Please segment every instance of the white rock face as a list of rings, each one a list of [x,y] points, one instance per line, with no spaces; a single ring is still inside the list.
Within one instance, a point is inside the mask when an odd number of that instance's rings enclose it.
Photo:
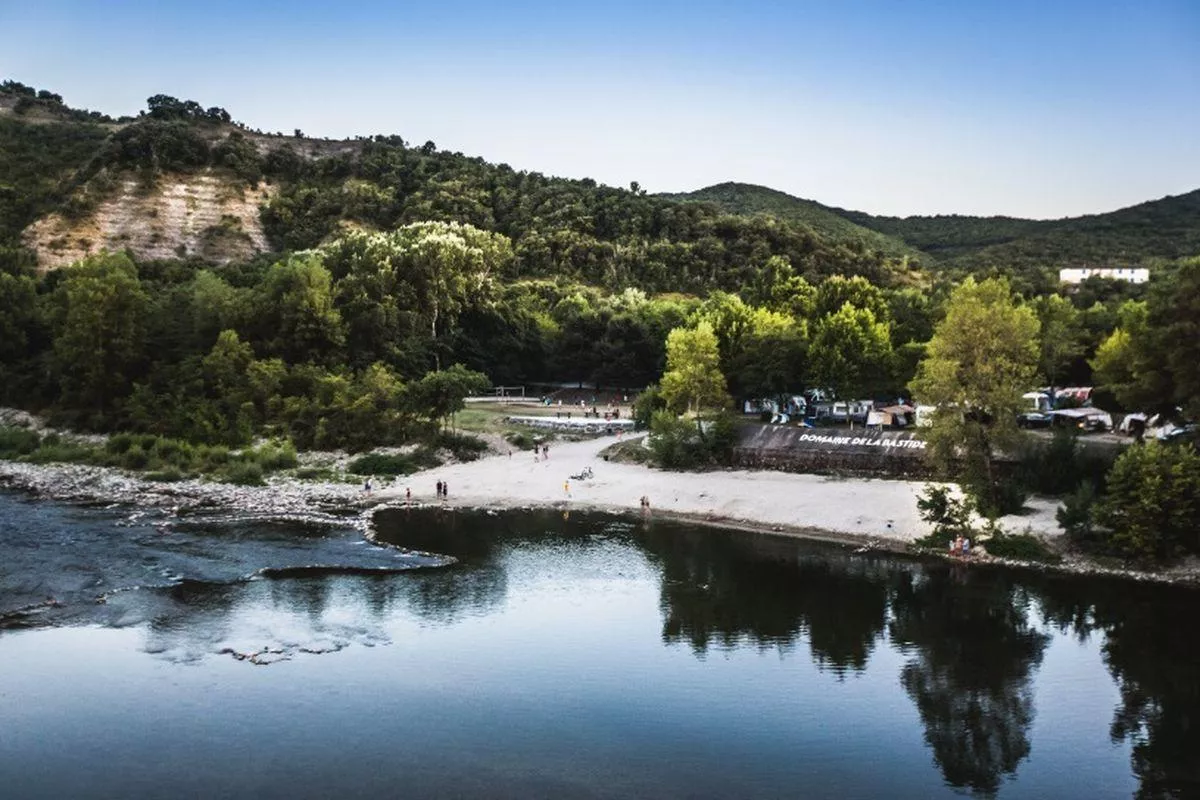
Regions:
[[[121,177],[116,188],[87,216],[74,220],[55,212],[29,225],[24,234],[25,244],[37,252],[41,270],[63,267],[100,250],[116,251],[129,249],[143,259],[177,258],[195,254],[215,263],[243,260],[270,249],[262,229],[260,209],[272,190],[265,182],[254,189],[220,174],[203,174],[162,176],[149,190],[137,178]]]

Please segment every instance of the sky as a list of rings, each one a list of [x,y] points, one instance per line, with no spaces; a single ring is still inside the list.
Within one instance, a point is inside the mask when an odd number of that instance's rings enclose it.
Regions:
[[[625,186],[634,180],[650,192],[680,192],[728,181],[760,184],[830,205],[889,215],[954,213],[1049,218],[1097,213],[1200,188],[1200,0],[1005,0],[892,0],[612,2],[359,1],[179,2],[0,0],[0,76],[61,93],[68,104],[116,115],[137,113],[150,95],[161,93],[222,107],[251,128],[340,138],[362,134],[391,134],[531,171]]]

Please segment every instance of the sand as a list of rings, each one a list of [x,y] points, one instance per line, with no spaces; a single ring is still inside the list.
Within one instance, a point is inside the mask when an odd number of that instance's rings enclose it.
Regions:
[[[649,497],[651,514],[687,517],[711,523],[816,537],[899,545],[927,535],[931,528],[918,517],[916,500],[926,483],[896,480],[843,478],[769,471],[727,470],[704,472],[669,472],[639,465],[604,461],[599,453],[617,440],[613,436],[586,441],[551,443],[549,458],[536,461],[530,449],[437,468],[398,481],[376,493],[380,503],[404,503],[406,489],[411,487],[413,503],[436,503],[436,482],[445,481],[449,490],[446,504],[457,507],[511,508],[545,506],[641,513],[640,497]],[[1055,503],[1034,500],[1029,514],[1000,520],[1004,530],[1054,536],[1061,534],[1054,519]],[[587,466],[595,473],[591,480],[571,480]]]

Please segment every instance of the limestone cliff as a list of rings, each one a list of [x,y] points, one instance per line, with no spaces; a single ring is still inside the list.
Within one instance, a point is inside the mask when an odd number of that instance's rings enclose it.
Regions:
[[[44,270],[62,267],[97,251],[130,249],[142,259],[175,258],[195,255],[216,263],[242,260],[270,249],[259,218],[260,208],[272,189],[263,182],[256,189],[211,170],[192,174],[159,176],[150,186],[130,175],[113,179],[111,188],[87,211],[73,215],[57,212],[41,218],[25,229],[24,243],[38,254],[39,267]]]

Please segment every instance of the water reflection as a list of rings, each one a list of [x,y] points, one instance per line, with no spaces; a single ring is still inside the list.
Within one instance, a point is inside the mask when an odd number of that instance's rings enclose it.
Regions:
[[[29,546],[9,559],[23,568],[0,578],[14,598],[39,597],[46,564],[62,573],[53,591],[76,591],[89,610],[53,619],[144,630],[145,650],[169,661],[196,662],[221,652],[262,663],[388,641],[416,627],[447,636],[429,652],[467,642],[456,653],[470,654],[490,626],[459,625],[476,618],[527,615],[515,628],[524,637],[546,619],[530,597],[571,602],[563,619],[589,639],[607,587],[624,582],[637,588],[619,596],[626,614],[650,625],[614,628],[638,636],[615,637],[604,669],[638,671],[648,665],[624,660],[662,658],[659,669],[675,670],[715,652],[757,648],[793,653],[806,646],[813,665],[842,679],[839,690],[878,682],[920,721],[926,752],[913,736],[913,753],[927,752],[948,786],[978,795],[998,794],[1040,746],[1034,732],[1036,685],[1051,641],[1068,637],[1094,641],[1120,693],[1108,733],[1123,749],[1128,743],[1142,798],[1200,796],[1200,652],[1190,629],[1200,610],[1200,592],[928,563],[775,537],[708,530],[657,520],[643,524],[605,515],[551,512],[494,515],[400,509],[378,516],[379,538],[411,549],[459,558],[453,567],[385,575],[288,571],[291,566],[336,558],[342,563],[371,566],[394,555],[345,538],[221,529],[220,538],[203,528],[148,530],[115,539],[109,518],[86,531],[75,515],[42,556]],[[535,668],[521,660],[563,658],[563,643],[530,637],[491,642],[492,653],[513,661],[516,676]],[[113,592],[97,606],[91,576],[141,582],[168,569],[189,571],[209,579],[172,578],[139,589]],[[599,669],[556,687],[563,696],[623,681]],[[765,673],[764,692],[825,691],[793,684],[791,673]],[[262,561],[278,566],[275,578],[223,581]],[[713,659],[695,674],[748,668],[747,661]],[[620,697],[599,697],[588,714],[620,714]],[[88,581],[79,584],[73,564],[88,565]],[[652,744],[668,734],[657,729],[645,735]],[[713,696],[714,708],[731,698]],[[504,692],[526,691],[506,683]],[[428,662],[413,660],[416,673]]]
[[[869,559],[853,559],[837,550],[815,550],[797,541],[749,534],[697,530],[662,522],[649,525],[637,540],[661,567],[663,638],[668,643],[687,642],[697,654],[704,654],[713,643],[728,649],[747,642],[787,650],[806,632],[815,664],[835,671],[862,670],[885,627],[889,585],[884,571]]]
[[[1121,700],[1114,713],[1109,735],[1115,741],[1128,740],[1132,745],[1132,769],[1139,781],[1138,798],[1200,797],[1200,650],[1194,632],[1200,601],[1195,590],[1098,581],[1090,592],[1081,592],[1077,585],[1062,579],[1045,581],[1040,591],[1046,620],[1080,637],[1103,632],[1103,658],[1119,689]]]
[[[1029,730],[1034,715],[1032,673],[1040,663],[1050,637],[1029,626],[1029,598],[1006,572],[985,569],[931,568],[904,576],[892,598],[893,617],[889,627],[892,643],[912,651],[913,658],[902,669],[901,682],[915,704],[926,729],[925,737],[948,784],[982,794],[995,794],[1004,776],[1012,776],[1030,751]]]

